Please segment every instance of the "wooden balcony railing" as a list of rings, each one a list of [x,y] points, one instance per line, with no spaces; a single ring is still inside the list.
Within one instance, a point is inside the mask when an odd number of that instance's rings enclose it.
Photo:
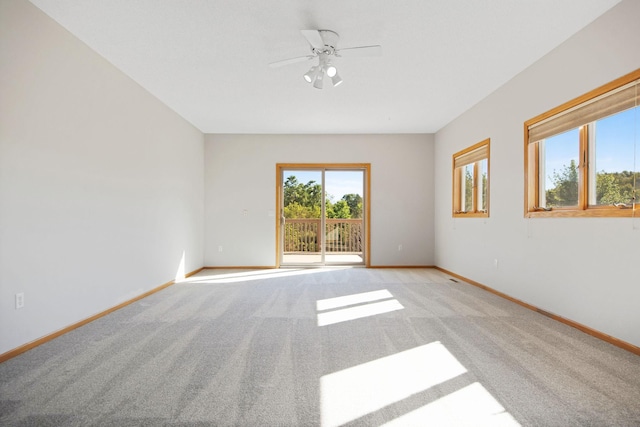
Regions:
[[[284,227],[284,253],[319,253],[324,244],[325,253],[362,253],[363,219],[325,219],[325,233],[318,232],[321,228],[321,219],[286,219]]]

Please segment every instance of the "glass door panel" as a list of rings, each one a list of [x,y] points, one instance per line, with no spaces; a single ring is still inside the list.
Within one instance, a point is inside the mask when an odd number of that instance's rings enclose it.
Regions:
[[[336,170],[330,169],[325,171],[324,181],[325,185],[325,206],[324,247],[326,264],[364,264],[364,170]]]
[[[322,170],[283,170],[282,180],[283,184],[282,193],[283,206],[281,207],[282,243],[281,263],[292,265],[309,265],[316,264],[320,265],[324,263],[322,248],[322,193]]]

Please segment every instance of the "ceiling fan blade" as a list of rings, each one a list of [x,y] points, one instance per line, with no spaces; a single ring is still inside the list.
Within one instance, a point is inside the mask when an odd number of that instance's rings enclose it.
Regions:
[[[302,35],[304,36],[312,47],[319,49],[324,49],[324,41],[321,36],[320,32],[317,30],[301,30]]]
[[[307,55],[305,56],[297,57],[279,61],[268,64],[271,68],[275,68],[295,63],[302,62],[308,60],[309,60],[315,57],[314,55]]]
[[[336,56],[361,57],[382,56],[382,49],[380,45],[372,45],[370,46],[363,46],[355,47],[340,49],[336,50]]]

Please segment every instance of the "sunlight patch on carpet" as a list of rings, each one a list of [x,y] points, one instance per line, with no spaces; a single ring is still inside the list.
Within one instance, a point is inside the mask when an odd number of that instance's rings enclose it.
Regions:
[[[387,289],[361,293],[326,299],[316,301],[317,311],[325,311],[317,314],[317,322],[318,326],[325,326],[352,320],[369,317],[404,309],[403,305],[395,299],[389,299],[394,297]]]
[[[439,342],[435,342],[323,376],[320,381],[321,401],[321,417],[322,427],[339,426],[357,419],[437,385],[467,372],[464,366]]]
[[[352,305],[392,298],[392,294],[387,289],[362,293],[326,299],[316,301],[317,310],[320,311],[344,307]]]
[[[491,427],[496,426],[513,427],[521,426],[490,393],[480,384],[476,382],[468,386],[447,395],[435,401],[384,424],[385,427],[424,426],[430,425],[439,426],[484,426]]]
[[[349,265],[345,267],[311,268],[271,269],[251,269],[229,272],[228,269],[222,269],[218,271],[211,269],[211,273],[206,275],[200,274],[181,281],[183,283],[214,284],[236,283],[293,276],[319,274],[352,268]]]

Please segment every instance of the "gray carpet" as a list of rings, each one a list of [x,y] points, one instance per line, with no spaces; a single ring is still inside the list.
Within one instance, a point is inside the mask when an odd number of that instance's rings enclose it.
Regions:
[[[449,280],[449,276],[431,269],[355,269],[240,271],[205,270],[185,283],[177,284],[19,356],[0,365],[0,426],[210,426],[423,425],[640,426],[640,358],[470,285]]]

